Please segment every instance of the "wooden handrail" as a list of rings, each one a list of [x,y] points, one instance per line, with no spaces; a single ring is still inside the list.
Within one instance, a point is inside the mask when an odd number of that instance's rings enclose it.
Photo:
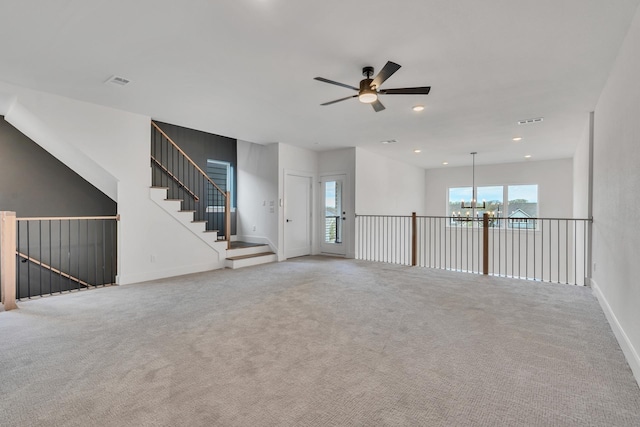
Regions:
[[[195,201],[199,201],[199,197],[192,191],[177,177],[172,173],[153,156],[151,156],[151,160],[159,167],[171,178],[191,196]]]
[[[89,287],[94,286],[82,280],[63,272],[36,259],[20,252],[16,250],[16,254],[20,257],[29,261],[41,267],[51,271],[59,275],[75,282],[82,286]]]
[[[119,214],[115,216],[95,216],[73,217],[32,217],[16,218],[17,221],[35,221],[58,220],[113,220],[120,221],[120,216]]]
[[[151,121],[152,126],[166,138],[173,146],[175,148],[187,159],[189,163],[193,166],[222,194],[227,198],[227,195],[200,167],[180,148],[154,121]]]

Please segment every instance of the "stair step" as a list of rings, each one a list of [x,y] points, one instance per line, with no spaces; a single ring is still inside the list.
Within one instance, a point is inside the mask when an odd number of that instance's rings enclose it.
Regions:
[[[259,257],[269,255],[275,255],[274,252],[269,251],[267,252],[263,252],[254,254],[240,255],[241,256],[228,257],[227,260],[235,261],[236,260],[246,259]]]
[[[257,253],[244,255],[240,255],[233,257],[229,257],[225,260],[225,264],[227,268],[235,269],[269,263],[276,262],[277,260],[277,255],[272,252],[263,252],[261,253]]]
[[[204,233],[219,233],[219,230],[205,230]]]
[[[195,213],[197,211],[195,210],[180,210],[179,212],[191,213]]]
[[[191,223],[207,223],[207,221],[205,220],[200,220],[196,221],[191,221]]]
[[[182,202],[185,200],[181,199],[165,199],[165,201],[177,201]]]
[[[170,187],[156,186],[152,186],[149,188],[156,189],[164,189],[168,190],[169,188]]]

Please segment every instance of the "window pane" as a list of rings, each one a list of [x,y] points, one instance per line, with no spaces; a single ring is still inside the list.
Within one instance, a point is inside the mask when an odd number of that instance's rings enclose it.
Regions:
[[[449,188],[449,199],[447,211],[447,216],[452,216],[455,212],[455,216],[464,215],[466,210],[461,208],[461,204],[463,200],[468,204],[472,198],[472,187],[458,187],[456,188]]]
[[[342,224],[341,220],[342,204],[342,181],[327,181],[324,189],[325,197],[325,243],[342,243]]]
[[[521,228],[532,229],[536,228],[535,221],[528,218],[538,218],[538,185],[514,185],[508,187],[508,210],[507,214],[509,227],[514,228]]]

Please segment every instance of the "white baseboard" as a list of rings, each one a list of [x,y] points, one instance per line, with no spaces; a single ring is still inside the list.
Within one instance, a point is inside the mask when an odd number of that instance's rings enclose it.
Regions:
[[[638,385],[640,385],[640,357],[618,320],[605,297],[595,281],[591,278],[591,285],[594,294],[598,300],[622,350],[631,369]]]
[[[186,266],[181,266],[176,268],[157,270],[142,272],[126,275],[119,274],[117,278],[117,283],[120,285],[125,285],[161,279],[208,271],[225,268],[224,261],[220,262],[211,262],[203,264],[199,264]]]

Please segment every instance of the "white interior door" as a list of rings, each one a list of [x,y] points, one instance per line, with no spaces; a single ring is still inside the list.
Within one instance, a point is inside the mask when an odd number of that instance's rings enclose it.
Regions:
[[[285,179],[284,221],[284,250],[286,258],[302,256],[311,254],[311,194],[312,178],[309,176],[302,176],[294,174],[286,174]]]
[[[321,208],[320,231],[321,235],[320,242],[320,246],[321,252],[340,255],[346,255],[346,245],[345,240],[348,235],[345,231],[345,227],[347,226],[345,205],[346,175],[334,175],[321,177],[321,187],[320,192],[322,200],[320,204]]]

